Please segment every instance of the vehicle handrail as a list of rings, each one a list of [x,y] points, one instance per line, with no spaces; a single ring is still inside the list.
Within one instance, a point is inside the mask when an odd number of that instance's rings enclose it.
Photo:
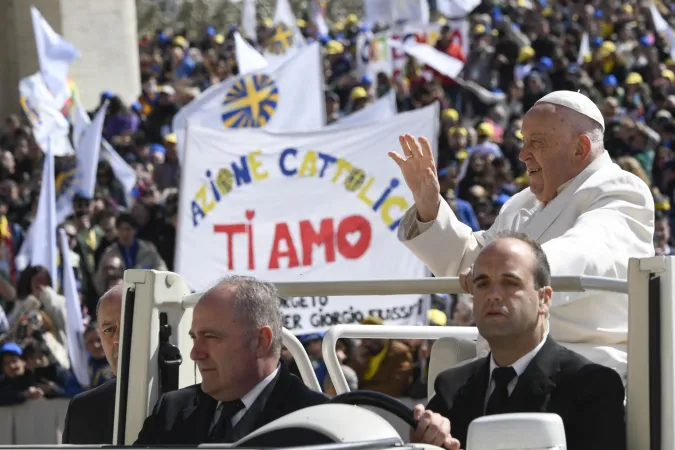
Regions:
[[[456,293],[463,292],[458,277],[430,277],[414,279],[322,281],[278,282],[273,282],[278,291],[280,297],[340,296],[367,295],[394,295],[417,294]],[[552,287],[555,291],[564,292],[604,291],[628,294],[628,286],[625,280],[601,277],[558,276],[552,278]],[[183,308],[193,307],[201,296],[202,293],[185,296],[182,302]]]

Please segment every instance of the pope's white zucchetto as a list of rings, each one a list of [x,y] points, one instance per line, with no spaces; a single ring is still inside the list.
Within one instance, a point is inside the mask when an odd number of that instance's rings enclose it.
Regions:
[[[587,117],[601,125],[603,132],[605,131],[605,123],[602,113],[594,102],[586,96],[578,92],[561,90],[550,93],[538,100],[535,104],[546,103],[564,106],[578,113]]]

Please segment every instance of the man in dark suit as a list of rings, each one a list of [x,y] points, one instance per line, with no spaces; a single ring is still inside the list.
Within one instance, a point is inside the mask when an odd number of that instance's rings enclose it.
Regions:
[[[235,442],[268,423],[299,409],[325,403],[327,397],[306,387],[300,379],[290,374],[280,360],[282,341],[281,314],[277,292],[273,285],[248,277],[231,276],[220,282],[204,294],[195,307],[190,334],[193,340],[191,356],[198,366],[203,383],[165,394],[157,403],[151,415],[146,419],[135,445],[198,445],[204,443],[228,443]]]
[[[561,346],[548,336],[548,313],[551,299],[550,268],[541,246],[523,234],[508,233],[486,245],[476,260],[468,281],[474,304],[474,318],[480,333],[490,344],[491,352],[489,356],[443,371],[435,381],[435,395],[426,407],[417,404],[414,413],[420,424],[411,436],[414,441],[437,445],[453,450],[465,447],[469,424],[476,418],[492,414],[523,412],[545,412],[558,414],[564,422],[568,450],[578,450],[607,448],[626,449],[624,398],[625,394],[621,378],[614,370],[597,364]]]
[[[98,387],[75,396],[71,401],[67,411],[62,439],[62,444],[87,445],[112,444],[116,391],[116,379],[112,379]],[[97,305],[98,328],[103,349],[106,357],[115,375],[117,371],[117,367],[123,288],[122,283],[118,283],[101,297]]]

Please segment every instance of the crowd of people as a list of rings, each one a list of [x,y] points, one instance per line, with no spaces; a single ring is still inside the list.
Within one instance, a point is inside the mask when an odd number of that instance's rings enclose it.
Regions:
[[[470,51],[465,55],[444,26],[435,48],[465,62],[461,84],[411,60],[396,78],[379,73],[377,83],[357,72],[355,50],[358,35],[369,31],[353,13],[331,25],[330,36],[319,36],[309,20],[297,20],[308,39],[321,41],[325,51],[326,113],[329,122],[362,108],[394,89],[399,113],[439,101],[442,106],[436,163],[443,197],[460,220],[475,231],[488,229],[506,201],[530,183],[519,153],[523,143],[522,116],[540,98],[555,90],[581,91],[601,108],[606,126],[604,140],[610,156],[621,168],[638,176],[651,188],[657,211],[654,244],[658,254],[671,254],[671,206],[675,192],[674,123],[675,107],[675,62],[665,37],[656,33],[647,2],[600,0],[589,2],[558,0],[527,2],[511,0],[502,2],[485,1],[469,15]],[[143,35],[139,43],[142,92],[135,103],[127,105],[113,92],[103,92],[100,100],[110,102],[102,135],[136,172],[138,182],[132,192],[126,193],[106,160],[99,163],[95,198],[74,197],[73,215],[61,225],[70,239],[70,260],[76,272],[86,329],[85,340],[90,357],[91,386],[80,386],[70,371],[65,330],[65,303],[59,279],[53,279],[45,267],[31,266],[19,272],[14,261],[37,210],[43,155],[24,119],[15,114],[7,118],[0,139],[0,358],[0,405],[10,405],[41,397],[72,396],[114,377],[102,350],[96,307],[99,297],[118,282],[127,268],[173,269],[180,168],[171,124],[176,112],[205,89],[237,74],[233,29],[217,30],[210,26],[205,30],[166,29]],[[429,347],[425,341],[355,342],[344,340],[339,348],[351,386],[377,390],[395,396],[426,397],[425,376]],[[428,322],[439,326],[472,325],[471,305],[461,297],[437,295]],[[321,334],[302,336],[322,383],[326,378],[320,350]],[[56,158],[56,180],[72,166],[72,158]],[[268,20],[260,24],[257,42],[263,46],[273,24]],[[583,32],[590,33],[590,53],[578,56]],[[665,20],[675,20],[675,12],[656,3]],[[477,85],[493,95],[479,96],[465,86]],[[367,318],[368,323],[379,323],[379,318]]]

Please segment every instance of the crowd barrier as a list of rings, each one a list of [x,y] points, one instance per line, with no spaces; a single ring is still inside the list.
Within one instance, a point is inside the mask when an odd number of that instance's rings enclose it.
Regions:
[[[0,407],[0,445],[57,445],[61,444],[61,438],[65,422],[65,417],[70,399],[36,399],[27,401],[21,405]]]
[[[11,445],[61,445],[61,438],[65,421],[66,412],[70,399],[55,399],[51,400],[38,399],[28,401],[21,405],[6,407],[0,407],[0,446]],[[382,416],[392,424],[406,441],[408,440],[409,427],[402,421],[391,414],[377,409],[368,407]],[[405,398],[401,398],[402,402],[412,407],[420,401]]]

